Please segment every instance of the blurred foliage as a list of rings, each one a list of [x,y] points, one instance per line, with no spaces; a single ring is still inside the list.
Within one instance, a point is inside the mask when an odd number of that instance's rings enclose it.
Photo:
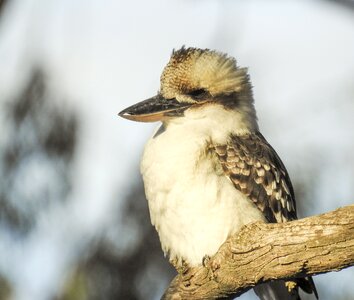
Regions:
[[[85,273],[79,270],[70,276],[70,277],[63,288],[63,292],[61,297],[57,299],[66,300],[84,300],[88,299],[87,291],[88,289],[88,285],[87,280],[85,276]]]
[[[7,114],[6,140],[0,155],[0,174],[2,178],[0,185],[0,224],[19,234],[27,234],[34,225],[38,214],[54,202],[64,201],[70,189],[70,165],[75,148],[77,126],[77,122],[73,114],[58,108],[49,101],[45,86],[45,76],[39,71],[35,71],[22,94],[16,99],[10,102],[5,109]]]
[[[2,8],[5,6],[3,5],[7,2],[4,0],[0,0],[0,13],[2,13]]]
[[[0,299],[3,300],[10,299],[11,293],[11,287],[9,283],[5,278],[0,275]]]
[[[26,238],[33,230],[40,216],[44,214],[51,205],[55,205],[65,200],[71,188],[70,177],[70,166],[75,148],[77,133],[77,121],[73,114],[61,107],[60,109],[50,101],[46,86],[46,76],[39,70],[33,72],[27,85],[17,98],[7,102],[3,107],[3,115],[5,119],[2,135],[0,158],[0,175],[2,179],[0,183],[0,229],[19,241]],[[5,276],[0,282],[0,299],[7,299],[9,289]]]
[[[71,188],[71,166],[77,138],[78,122],[73,113],[55,105],[56,101],[49,101],[51,96],[46,87],[46,76],[37,70],[20,96],[6,105],[7,137],[0,155],[0,173],[2,177],[0,193],[0,226],[19,238],[24,237],[33,230],[40,214],[45,212],[50,205],[56,205],[66,200]],[[166,284],[173,275],[174,271],[162,254],[156,231],[151,225],[141,180],[132,189],[125,202],[124,211],[116,211],[117,217],[122,215],[122,224],[112,224],[113,237],[104,234],[83,252],[83,260],[78,262],[58,299],[152,299],[161,287],[161,282],[166,280]],[[3,294],[9,290],[4,288]],[[3,295],[0,299],[7,299]],[[127,246],[122,248],[121,243]]]
[[[336,4],[342,5],[344,7],[349,9],[354,10],[354,1],[352,0],[326,0],[326,1],[335,3]]]
[[[122,222],[131,226],[136,227],[137,232],[131,232],[129,237],[124,235],[129,233],[129,229],[124,230],[124,226],[113,226],[118,235],[113,238],[103,234],[97,245],[92,245],[94,251],[79,264],[73,275],[69,277],[62,296],[58,297],[58,300],[74,300],[81,299],[85,295],[84,299],[152,299],[159,295],[159,289],[161,289],[161,281],[166,281],[166,286],[175,273],[174,269],[169,264],[167,259],[163,257],[157,234],[150,222],[147,205],[143,189],[141,181],[133,187],[125,202],[125,206],[123,211],[117,211],[117,215],[122,213],[123,217]],[[125,240],[133,238],[132,246]],[[128,244],[122,249],[121,244]]]

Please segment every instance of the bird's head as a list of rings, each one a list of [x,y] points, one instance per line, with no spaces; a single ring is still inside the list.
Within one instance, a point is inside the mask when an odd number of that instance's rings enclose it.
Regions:
[[[185,115],[188,111],[195,110],[199,110],[211,105],[218,105],[227,110],[238,110],[247,114],[256,119],[253,103],[251,86],[246,68],[239,68],[236,64],[236,60],[233,58],[221,53],[207,49],[189,48],[182,47],[179,51],[173,51],[172,55],[161,76],[161,83],[160,90],[156,96],[131,106],[125,109],[119,113],[120,116],[130,120],[145,122],[163,121],[167,122],[172,119],[179,118]]]

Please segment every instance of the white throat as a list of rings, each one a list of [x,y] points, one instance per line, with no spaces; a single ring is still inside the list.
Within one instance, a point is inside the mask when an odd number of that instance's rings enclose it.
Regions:
[[[169,122],[166,127],[170,128],[170,130],[174,130],[179,126],[183,131],[183,135],[187,135],[184,139],[188,138],[188,133],[195,135],[199,133],[205,138],[209,138],[214,144],[225,144],[231,135],[241,135],[252,132],[257,131],[258,127],[255,115],[249,114],[242,110],[226,109],[221,105],[216,103],[214,104],[210,104],[200,107],[190,109],[185,112],[185,116],[181,118],[176,118]]]

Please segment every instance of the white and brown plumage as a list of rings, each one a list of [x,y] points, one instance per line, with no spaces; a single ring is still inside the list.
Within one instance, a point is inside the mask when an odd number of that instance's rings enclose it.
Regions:
[[[174,52],[161,77],[161,88],[157,96],[134,105],[122,111],[120,115],[128,119],[139,121],[163,121],[162,125],[146,145],[141,166],[146,195],[148,199],[151,219],[159,234],[163,250],[177,266],[183,262],[190,266],[201,265],[203,257],[213,255],[227,238],[238,231],[245,224],[259,220],[267,222],[284,222],[297,218],[294,194],[288,174],[281,160],[259,131],[249,77],[246,69],[238,67],[234,59],[218,52],[193,48],[183,48]],[[275,287],[263,291],[263,299],[280,299],[274,291]],[[303,279],[298,282],[308,292],[315,291],[312,281]],[[281,299],[298,299],[296,288],[289,297]]]

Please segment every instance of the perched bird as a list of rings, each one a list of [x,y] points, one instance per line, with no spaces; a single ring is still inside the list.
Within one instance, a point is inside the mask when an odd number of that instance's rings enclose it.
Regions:
[[[169,255],[171,261],[177,269],[183,266],[201,266],[204,257],[213,255],[228,237],[238,232],[243,225],[254,221],[275,222],[285,222],[297,218],[293,187],[286,169],[276,152],[259,131],[252,93],[252,88],[247,69],[238,67],[235,59],[219,52],[207,49],[183,48],[173,53],[161,76],[161,87],[157,95],[127,108],[118,114],[122,117],[134,121],[150,122],[159,121],[163,123],[146,145],[141,164],[141,170],[149,206],[151,221],[158,231],[163,251]],[[292,290],[282,281],[267,283],[256,287],[255,291],[261,299],[300,299],[298,295],[298,285],[307,292],[317,294],[312,278],[297,279]]]

